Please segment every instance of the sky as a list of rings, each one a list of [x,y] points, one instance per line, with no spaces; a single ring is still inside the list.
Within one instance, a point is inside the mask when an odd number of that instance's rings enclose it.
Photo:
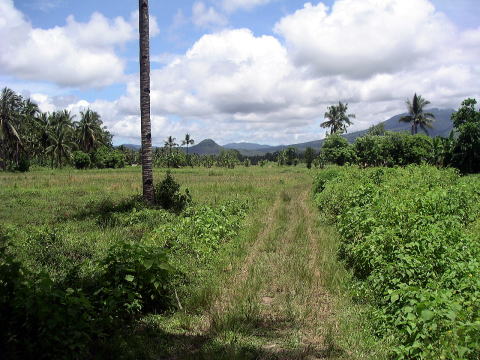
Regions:
[[[480,98],[480,20],[477,0],[332,0],[307,2],[294,0],[230,0],[166,1],[150,0],[152,138],[154,145],[161,145],[169,135],[181,140],[188,132],[197,142],[210,137],[220,144],[243,141],[274,145],[304,142],[323,138],[326,130],[319,127],[327,107],[340,101],[349,103],[349,110],[357,116],[348,132],[364,129],[405,111],[405,101],[416,93],[431,101],[431,107],[458,108],[464,98],[471,97]],[[87,107],[97,111],[114,137],[114,144],[140,143],[138,38],[138,0],[0,0],[0,87],[9,87],[36,102],[43,112],[66,108],[76,115]]]

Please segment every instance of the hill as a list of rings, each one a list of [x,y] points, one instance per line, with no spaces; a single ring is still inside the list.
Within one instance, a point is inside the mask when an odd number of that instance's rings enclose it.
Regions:
[[[220,153],[224,148],[211,139],[205,139],[199,143],[189,148],[189,153],[193,154],[204,155],[216,155]]]

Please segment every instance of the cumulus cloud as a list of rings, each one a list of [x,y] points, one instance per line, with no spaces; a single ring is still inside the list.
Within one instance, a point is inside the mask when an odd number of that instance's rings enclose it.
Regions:
[[[215,28],[222,27],[228,24],[228,21],[226,17],[218,12],[212,7],[207,7],[202,1],[198,1],[193,4],[192,9],[192,20],[194,24],[198,27],[203,28]]]
[[[442,13],[436,12],[434,6],[427,0],[365,0],[361,1],[351,0],[336,0],[330,12],[327,6],[322,3],[315,5],[308,3],[301,9],[281,19],[275,26],[275,31],[285,38],[288,49],[296,64],[309,67],[317,76],[340,75],[358,78],[367,78],[377,73],[389,73],[401,70],[432,56],[432,52],[436,52],[445,46],[454,43],[456,36],[456,28]]]
[[[138,14],[133,13],[130,20],[125,20],[122,16],[111,20],[98,13],[94,13],[87,23],[77,22],[73,16],[67,17],[65,26],[47,29],[35,28],[25,18],[22,13],[15,8],[12,0],[0,0],[0,68],[0,72],[11,75],[15,75],[22,79],[52,82],[62,86],[85,87],[102,87],[122,80],[125,65],[123,60],[116,54],[114,49],[137,37],[135,15],[138,20]],[[158,32],[158,27],[154,18],[150,26],[154,35]]]
[[[273,1],[271,0],[223,0],[222,5],[223,9],[228,12],[230,13],[240,9],[245,10],[250,10],[258,6],[265,5]]]

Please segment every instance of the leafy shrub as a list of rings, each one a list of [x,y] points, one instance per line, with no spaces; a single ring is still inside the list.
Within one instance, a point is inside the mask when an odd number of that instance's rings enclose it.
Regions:
[[[361,170],[353,167],[340,169],[338,174],[317,188],[316,200],[319,207],[331,220],[335,221],[342,238],[340,254],[352,270],[357,281],[357,296],[377,306],[378,334],[384,336],[392,335],[399,341],[395,351],[395,359],[477,359],[480,354],[480,282],[476,275],[480,270],[480,242],[472,227],[480,214],[480,201],[479,180],[474,178],[461,178],[453,169],[441,170],[426,166],[410,166],[406,168]]]
[[[352,146],[348,142],[345,138],[337,134],[332,134],[327,137],[320,151],[320,156],[324,162],[340,165],[344,165],[348,163],[352,163],[356,161],[356,156]]]
[[[184,195],[180,193],[180,186],[175,180],[172,175],[170,171],[167,171],[165,178],[160,183],[156,185],[155,190],[155,203],[163,208],[168,210],[172,210],[178,212],[183,210],[191,201],[191,197],[187,188]]]
[[[91,160],[89,155],[81,151],[74,151],[72,155],[73,165],[74,163],[75,168],[80,169],[85,169],[89,167],[91,163]]]
[[[245,216],[247,207],[246,203],[232,201],[214,208],[209,206],[193,207],[188,208],[178,222],[169,222],[159,226],[152,233],[150,240],[160,246],[164,246],[170,249],[169,258],[174,267],[184,274],[190,274],[199,267],[203,268],[207,267],[213,263],[218,250],[223,244],[238,234],[241,225],[241,221]],[[190,259],[190,263],[185,259]]]
[[[16,171],[23,172],[28,172],[30,169],[30,160],[25,156],[21,156],[17,165],[15,168]]]
[[[105,146],[100,147],[94,154],[94,163],[96,167],[101,168],[123,168],[125,165],[125,155],[121,151],[109,148]]]
[[[168,274],[174,270],[169,264],[167,258],[167,253],[163,248],[150,244],[132,241],[122,241],[112,246],[107,257],[102,261],[101,265],[104,269],[103,280],[99,295],[106,307],[105,311],[110,314],[133,315],[143,310],[164,310],[168,302]]]
[[[64,288],[57,286],[46,273],[33,274],[24,269],[7,250],[6,239],[5,235],[0,235],[0,306],[1,310],[0,315],[0,350],[7,358],[70,359],[80,359],[88,357],[89,345],[93,338],[100,335],[99,329],[91,301],[80,289]]]

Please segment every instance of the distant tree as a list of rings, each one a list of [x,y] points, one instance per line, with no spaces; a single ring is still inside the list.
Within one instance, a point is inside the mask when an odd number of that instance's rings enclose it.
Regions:
[[[182,142],[182,145],[186,145],[186,152],[188,156],[188,151],[189,145],[193,145],[194,143],[194,139],[190,137],[191,136],[187,133],[185,136],[185,138]]]
[[[306,165],[308,169],[310,169],[315,158],[315,151],[313,148],[309,147],[307,147],[304,155],[305,157]]]
[[[20,113],[22,105],[22,97],[18,95],[12,90],[8,88],[4,88],[0,95],[0,140],[1,158],[4,169],[6,169],[7,162],[11,159],[18,163],[19,153],[20,147],[22,146],[22,142],[16,126],[19,122]]]
[[[406,122],[411,124],[411,131],[412,135],[417,134],[419,126],[425,133],[429,134],[427,128],[432,128],[432,123],[435,119],[435,115],[429,112],[424,112],[424,107],[431,103],[415,93],[412,101],[408,100],[406,102],[408,110],[408,115],[404,116],[398,120],[401,122]]]
[[[102,144],[103,140],[102,135],[102,122],[98,113],[91,110],[92,109],[88,109],[80,112],[81,119],[79,122],[75,122],[75,124],[79,146],[84,153],[90,153]]]
[[[330,134],[334,134],[336,133],[341,134],[347,132],[347,127],[353,123],[349,120],[352,118],[356,118],[354,114],[347,114],[348,108],[348,104],[346,103],[339,102],[339,104],[330,106],[326,109],[328,110],[324,115],[325,119],[329,119],[319,125],[323,128],[330,128]]]
[[[70,159],[71,153],[77,147],[72,137],[73,131],[71,119],[72,118],[69,112],[65,111],[56,114],[54,129],[50,132],[50,143],[51,145],[46,148],[46,153],[50,155],[51,159],[51,168],[55,165],[58,167],[63,167],[64,161]]]
[[[347,163],[352,163],[356,161],[355,151],[345,138],[336,133],[328,136],[327,137],[321,149],[320,154],[322,161],[339,165],[343,165]]]
[[[168,148],[170,157],[172,155],[172,151],[174,147],[178,146],[179,145],[175,142],[176,138],[169,136],[165,142],[164,140],[164,144],[166,148]]]
[[[452,119],[455,131],[458,135],[453,149],[452,160],[453,165],[465,173],[473,173],[480,172],[480,110],[476,110],[475,106],[477,103],[475,99],[467,99],[462,102],[460,109],[452,114]]]
[[[383,123],[380,123],[376,125],[372,125],[369,129],[368,128],[367,135],[379,136],[381,136],[385,135],[386,129],[385,131],[385,127]]]
[[[167,166],[170,167],[171,167],[172,160],[173,154],[173,148],[179,145],[175,142],[176,138],[169,136],[165,142],[164,140],[164,145],[167,150],[168,148],[168,157]]]

